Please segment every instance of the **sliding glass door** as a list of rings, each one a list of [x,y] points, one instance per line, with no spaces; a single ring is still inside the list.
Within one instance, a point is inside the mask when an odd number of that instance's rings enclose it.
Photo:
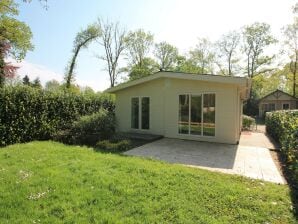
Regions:
[[[179,108],[178,133],[183,134],[195,135],[202,136],[215,136],[215,94],[205,93],[207,94],[197,94],[195,95],[191,94],[187,94],[179,95]]]

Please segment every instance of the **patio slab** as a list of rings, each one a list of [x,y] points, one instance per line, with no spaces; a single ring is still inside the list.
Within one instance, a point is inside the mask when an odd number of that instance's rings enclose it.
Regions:
[[[269,149],[262,147],[250,146],[248,142],[246,145],[234,145],[192,141],[186,140],[163,138],[163,139],[135,148],[124,153],[126,155],[131,155],[135,156],[148,157],[173,163],[182,164],[188,166],[201,168],[225,173],[242,175],[250,178],[259,179],[276,183],[282,184],[286,183],[278,170],[270,154]]]

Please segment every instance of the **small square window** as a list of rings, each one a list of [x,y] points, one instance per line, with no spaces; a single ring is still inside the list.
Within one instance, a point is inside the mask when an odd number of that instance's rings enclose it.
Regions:
[[[282,105],[284,111],[285,110],[289,110],[290,108],[290,107],[289,103],[285,103]]]

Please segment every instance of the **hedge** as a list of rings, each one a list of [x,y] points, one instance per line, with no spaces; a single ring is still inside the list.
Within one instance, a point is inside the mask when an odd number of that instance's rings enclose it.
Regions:
[[[285,155],[286,159],[288,163],[288,167],[293,173],[294,180],[298,185],[298,110],[293,110],[291,111],[285,111],[267,112],[265,120],[267,133],[271,135],[281,146],[281,151],[283,155]]]
[[[88,115],[97,112],[102,108],[114,113],[114,96],[107,94],[79,94],[62,91],[56,92],[42,90],[37,88],[33,88],[29,86],[19,86],[11,87],[7,86],[7,87],[0,88],[0,146],[34,140],[39,140],[50,139],[57,131],[70,128],[73,122],[83,115]]]
[[[254,118],[246,115],[242,115],[242,128],[245,130],[251,130],[253,127],[253,125],[256,125],[256,122]]]

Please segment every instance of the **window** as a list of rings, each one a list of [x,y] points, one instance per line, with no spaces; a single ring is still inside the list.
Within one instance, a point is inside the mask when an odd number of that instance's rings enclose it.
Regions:
[[[269,111],[275,111],[275,104],[274,103],[270,103],[269,106]]]
[[[188,94],[183,95],[179,95],[179,108],[178,129],[178,133],[183,134],[187,134],[205,136],[215,136],[215,94],[198,94],[194,95]]]
[[[144,97],[140,98],[142,99],[142,118],[141,116],[142,124],[142,129],[149,129],[149,105],[150,101],[149,97]]]
[[[204,98],[203,117],[203,135],[206,136],[214,136],[215,134],[215,94],[204,94]]]
[[[186,134],[188,134],[189,130],[189,96],[187,95],[180,95],[179,98],[179,120],[178,129],[179,133]]]
[[[148,97],[133,97],[131,100],[131,128],[136,129],[140,129],[138,128],[145,129],[149,129],[150,125],[149,124],[150,117],[149,119],[150,109],[150,98]],[[141,128],[140,126],[141,124]]]
[[[283,110],[287,110],[291,108],[290,107],[289,103],[283,103],[282,106]]]
[[[262,108],[264,112],[266,112],[270,109],[268,109],[268,104],[262,104]]]
[[[131,128],[138,129],[139,127],[139,98],[132,98],[131,101]]]

